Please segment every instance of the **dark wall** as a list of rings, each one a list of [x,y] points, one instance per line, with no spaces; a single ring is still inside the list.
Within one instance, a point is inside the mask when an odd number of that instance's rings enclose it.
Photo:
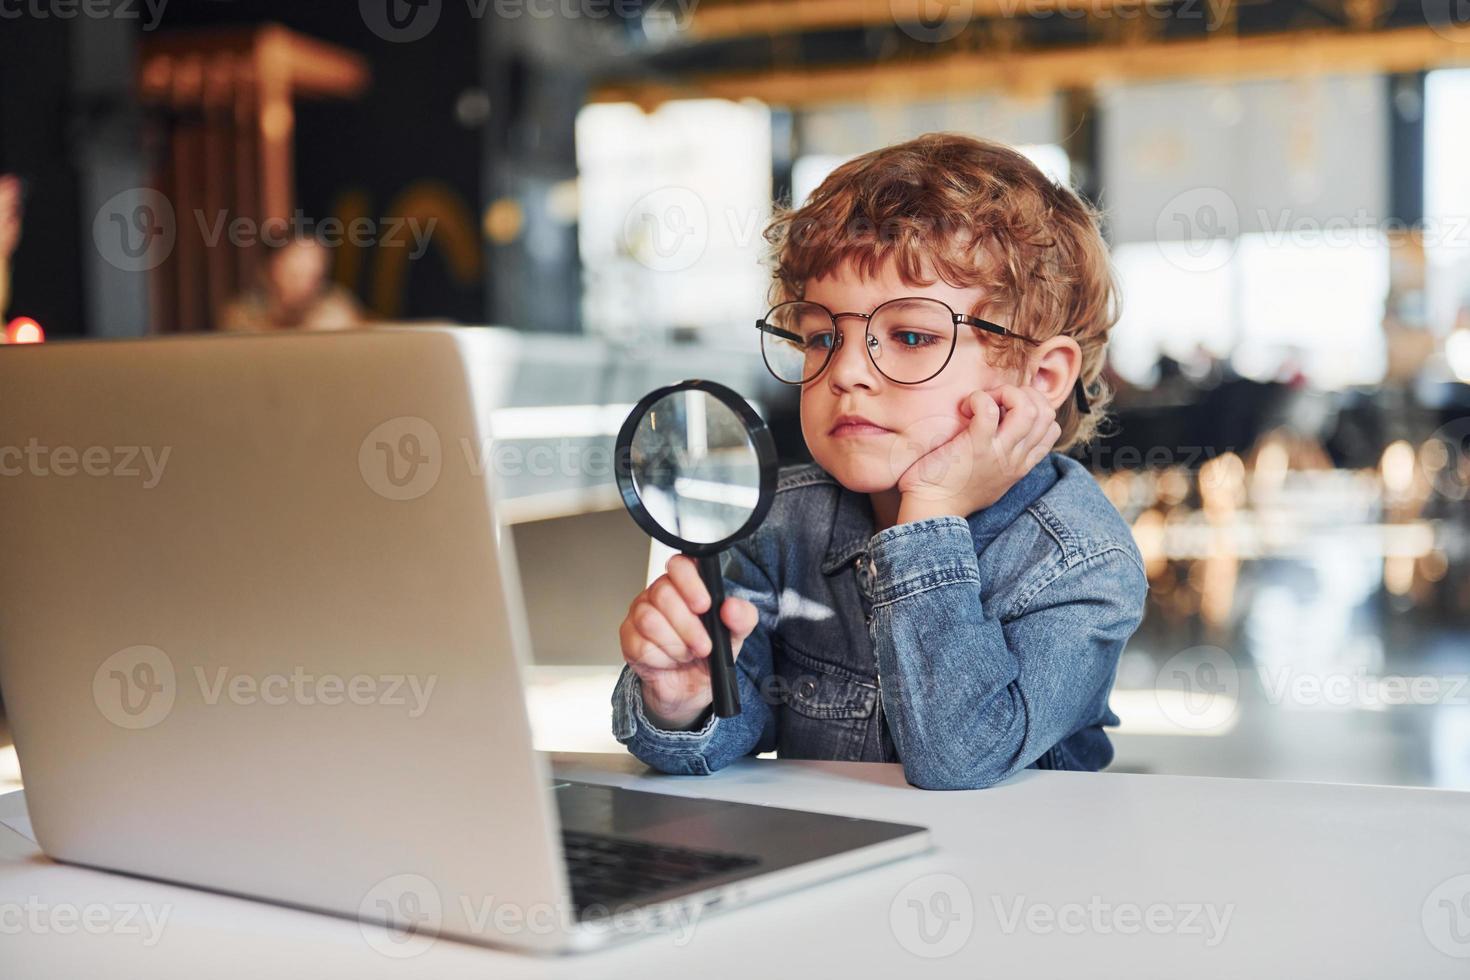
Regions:
[[[7,317],[24,315],[36,318],[51,336],[76,336],[85,333],[82,241],[73,135],[76,107],[70,94],[71,30],[67,20],[7,19],[0,28],[0,172],[16,172],[28,182],[23,235],[12,264],[13,286]]]
[[[168,5],[160,30],[272,22],[359,53],[368,61],[373,76],[369,89],[357,100],[298,101],[296,108],[296,168],[298,204],[308,218],[318,220],[336,214],[356,200],[387,234],[393,219],[420,218],[420,228],[427,228],[426,214],[408,215],[413,198],[423,205],[445,206],[425,254],[410,262],[402,291],[384,289],[384,278],[396,260],[392,248],[412,252],[413,238],[402,225],[395,239],[403,247],[383,242],[355,268],[351,255],[338,268],[364,301],[386,315],[484,322],[480,222],[480,134],[471,114],[471,126],[457,119],[456,106],[478,83],[478,29],[466,4],[442,3],[437,25],[423,37],[408,42],[384,39],[366,24],[356,3],[298,3],[239,0],[228,3],[180,3]],[[467,276],[449,260],[448,250],[473,249]],[[463,233],[454,236],[445,225],[457,220]]]

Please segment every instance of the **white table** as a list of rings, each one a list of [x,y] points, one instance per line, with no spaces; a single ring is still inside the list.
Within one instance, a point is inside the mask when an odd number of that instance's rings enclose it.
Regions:
[[[558,776],[661,791],[893,819],[932,826],[937,847],[930,853],[701,921],[682,945],[672,935],[644,938],[580,958],[533,958],[439,940],[413,959],[386,958],[353,921],[53,864],[17,833],[0,826],[0,976],[29,980],[105,978],[284,978],[463,977],[905,977],[918,972],[978,980],[1027,977],[1417,978],[1470,976],[1470,792],[1204,778],[1030,771],[994,789],[968,792],[924,792],[907,786],[897,765],[746,759],[709,778],[653,774],[628,755],[553,755]],[[21,793],[0,798],[0,818],[23,813]],[[124,931],[126,910],[141,908],[163,924],[155,933],[140,913]]]

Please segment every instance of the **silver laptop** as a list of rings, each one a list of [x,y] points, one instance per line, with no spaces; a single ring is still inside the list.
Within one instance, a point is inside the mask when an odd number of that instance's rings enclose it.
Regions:
[[[510,536],[497,522],[487,468],[473,463],[489,435],[484,420],[510,380],[480,330],[427,330],[86,342],[0,349],[0,680],[38,842],[52,858],[356,918],[388,954],[408,953],[439,937],[545,952],[578,950],[649,932],[687,931],[700,916],[930,848],[926,828],[555,780],[533,741],[522,684],[529,644]]]

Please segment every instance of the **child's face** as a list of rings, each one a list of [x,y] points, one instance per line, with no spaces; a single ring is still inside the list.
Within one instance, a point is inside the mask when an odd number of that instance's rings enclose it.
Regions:
[[[930,449],[959,432],[970,420],[961,414],[961,406],[972,392],[1020,382],[1019,372],[1006,372],[987,363],[984,344],[975,328],[959,325],[953,355],[940,374],[920,384],[898,384],[878,373],[863,344],[865,322],[855,317],[841,317],[837,323],[844,339],[821,374],[801,387],[801,420],[803,435],[814,460],[848,489],[861,493],[880,493],[893,489],[906,469]],[[905,285],[891,259],[871,278],[863,278],[847,262],[832,275],[807,282],[804,297],[835,312],[869,312],[887,300],[904,296],[926,296],[944,301],[957,313],[970,313],[985,296],[983,287],[957,288],[939,279],[929,286]],[[831,432],[838,415],[861,415],[886,431]]]

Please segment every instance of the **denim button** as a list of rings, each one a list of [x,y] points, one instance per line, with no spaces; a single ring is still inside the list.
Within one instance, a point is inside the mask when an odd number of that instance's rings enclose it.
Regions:
[[[804,699],[808,699],[816,692],[816,685],[814,681],[810,679],[805,679],[799,684],[797,692],[798,696]]]

